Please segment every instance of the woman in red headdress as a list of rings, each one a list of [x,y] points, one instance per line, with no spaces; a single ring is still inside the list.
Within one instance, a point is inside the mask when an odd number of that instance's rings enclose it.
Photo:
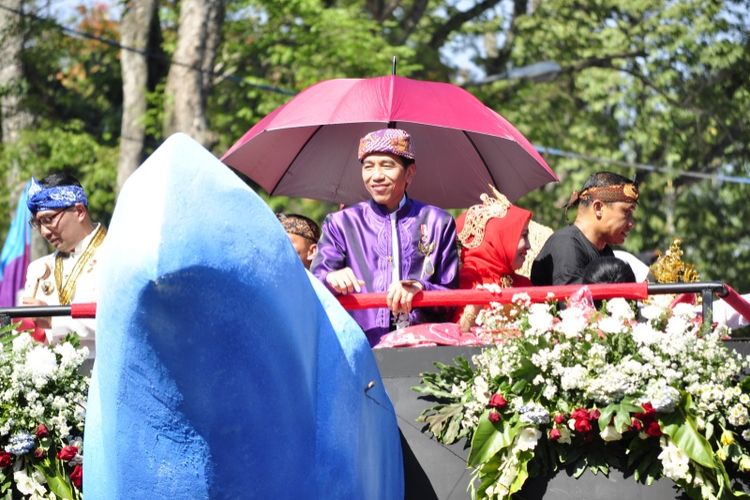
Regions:
[[[482,195],[482,203],[471,207],[456,220],[461,259],[460,278],[460,287],[465,289],[494,284],[503,287],[514,287],[532,286],[530,280],[516,272],[523,264],[529,248],[528,225],[533,213],[511,204],[502,194],[495,191],[493,197]],[[481,307],[470,305],[458,311],[454,319],[455,323],[440,323],[416,325],[384,335],[376,347],[399,347],[425,345],[478,345],[486,342],[469,332]]]
[[[495,197],[482,196],[482,204],[472,206],[456,220],[459,243],[461,251],[460,288],[468,289],[490,284],[498,285],[502,288],[532,286],[530,280],[516,272],[523,264],[529,248],[528,226],[532,216],[531,212],[511,204],[502,194],[495,192]],[[456,318],[465,332],[473,325],[480,307],[471,305],[465,307]]]

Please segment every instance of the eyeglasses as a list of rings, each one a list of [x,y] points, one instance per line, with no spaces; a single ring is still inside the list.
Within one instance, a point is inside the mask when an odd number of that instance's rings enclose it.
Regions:
[[[29,223],[31,227],[38,230],[42,226],[48,229],[54,227],[57,223],[61,214],[69,209],[71,207],[61,209],[52,214],[39,217],[35,217],[30,220]]]

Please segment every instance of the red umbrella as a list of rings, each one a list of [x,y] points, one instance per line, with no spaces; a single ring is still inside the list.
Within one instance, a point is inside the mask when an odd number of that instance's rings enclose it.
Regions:
[[[415,80],[392,75],[368,79],[338,79],[323,81],[309,87],[257,123],[223,155],[222,161],[246,175],[272,195],[289,195],[351,204],[368,198],[363,185],[357,154],[358,139],[371,131],[386,127],[402,128],[413,136],[417,173],[408,191],[413,198],[445,208],[463,208],[479,202],[479,196],[492,184],[512,201],[526,193],[557,178],[541,156],[513,125],[462,88],[450,84]]]

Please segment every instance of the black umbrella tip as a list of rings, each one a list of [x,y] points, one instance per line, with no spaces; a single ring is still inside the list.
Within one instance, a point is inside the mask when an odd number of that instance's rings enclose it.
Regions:
[[[395,76],[397,72],[397,57],[395,56],[393,56],[392,61],[392,75]]]

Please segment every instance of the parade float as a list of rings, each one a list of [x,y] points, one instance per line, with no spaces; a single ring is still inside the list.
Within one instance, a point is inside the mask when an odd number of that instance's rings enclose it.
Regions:
[[[296,108],[288,102],[254,127],[220,161],[186,135],[171,136],[129,180],[118,198],[102,260],[101,295],[96,305],[2,309],[6,324],[22,317],[68,315],[97,318],[97,358],[86,400],[84,447],[80,405],[89,380],[75,373],[75,347],[37,349],[10,332],[2,361],[3,406],[22,407],[31,401],[33,410],[0,422],[0,495],[75,498],[83,492],[87,498],[440,498],[608,498],[726,498],[744,495],[741,480],[750,463],[746,345],[710,319],[715,294],[746,308],[725,283],[634,284],[475,290],[424,293],[414,306],[487,304],[477,326],[488,345],[373,349],[346,310],[384,305],[383,293],[335,297],[305,271],[271,210],[227,165],[259,183],[267,192],[350,202],[362,197],[354,148],[341,145],[383,125],[403,127],[426,145],[435,169],[463,163],[468,170],[446,176],[422,174],[417,197],[442,206],[465,206],[478,200],[488,183],[501,186],[512,200],[556,177],[530,143],[498,114],[468,97],[457,107],[453,86],[419,83],[393,76],[363,82],[364,88],[381,93],[371,114],[320,97],[321,85],[297,96],[308,113],[285,115]],[[703,306],[671,306],[672,296],[697,293]],[[341,172],[306,171],[306,165],[335,165]],[[422,96],[420,107],[409,106],[409,91]],[[348,89],[361,83],[346,79],[333,87]],[[321,106],[327,101],[337,113],[325,113]],[[67,379],[64,395],[53,392]],[[627,300],[647,304],[638,311]]]

